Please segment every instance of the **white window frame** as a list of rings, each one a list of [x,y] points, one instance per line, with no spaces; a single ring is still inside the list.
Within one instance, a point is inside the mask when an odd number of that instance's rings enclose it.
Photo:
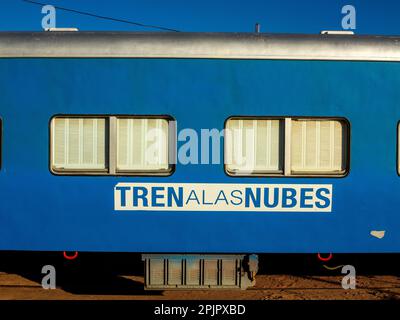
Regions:
[[[288,117],[266,116],[232,116],[225,120],[224,130],[226,129],[228,120],[282,120],[284,135],[282,143],[283,143],[283,160],[282,158],[283,173],[277,172],[272,173],[256,171],[252,173],[232,173],[227,169],[227,165],[224,160],[224,170],[227,175],[233,177],[300,177],[313,177],[317,178],[324,177],[344,177],[348,175],[350,164],[350,123],[345,117],[324,117],[294,116]],[[342,152],[344,152],[343,156],[344,160],[344,170],[339,172],[321,171],[312,171],[292,172],[291,163],[291,146],[292,120],[316,120],[327,121],[332,120],[341,122],[346,130],[346,134],[343,138],[345,143]],[[224,143],[224,159],[227,159],[227,150],[225,140]],[[400,176],[400,166],[399,164],[398,169]],[[400,158],[400,151],[398,155]],[[399,134],[399,140],[400,138],[400,132]]]
[[[116,176],[169,176],[173,174],[175,170],[175,165],[172,160],[174,156],[174,149],[176,145],[175,138],[175,134],[174,119],[168,115],[112,115],[83,115],[75,114],[71,115],[65,114],[53,116],[50,120],[49,128],[50,134],[50,156],[49,167],[51,172],[55,175],[70,175],[75,176],[90,175],[95,176],[99,175]],[[66,118],[68,119],[75,118],[77,119],[92,118],[106,119],[106,130],[105,134],[108,135],[108,142],[106,145],[106,169],[72,169],[68,168],[64,169],[55,168],[53,162],[53,129],[54,119]],[[167,170],[139,170],[117,171],[117,119],[164,119],[168,121],[168,132],[167,149],[169,166]]]

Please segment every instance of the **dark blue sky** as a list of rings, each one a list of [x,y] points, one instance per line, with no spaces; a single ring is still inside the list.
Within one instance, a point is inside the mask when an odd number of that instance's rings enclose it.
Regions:
[[[318,33],[322,30],[340,30],[342,17],[341,8],[347,4],[355,5],[357,15],[357,34],[383,34],[400,35],[400,0],[353,0],[349,1],[333,0],[249,0],[245,1],[233,0],[201,0],[197,1],[185,0],[50,0],[36,0],[46,3],[118,18],[167,27],[184,31],[200,32],[204,31],[227,32],[253,32],[255,22],[261,23],[261,32],[286,33]],[[41,30],[41,7],[18,0],[0,0],[0,30],[4,31]],[[135,31],[152,30],[121,23],[102,20],[73,13],[57,10],[57,27],[76,27],[83,31],[88,30],[110,30]]]

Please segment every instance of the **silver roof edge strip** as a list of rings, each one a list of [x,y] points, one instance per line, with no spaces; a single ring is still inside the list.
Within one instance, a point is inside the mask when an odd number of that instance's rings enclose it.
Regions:
[[[0,58],[38,58],[43,57],[56,58],[179,58],[228,59],[258,59],[325,60],[369,61],[400,61],[400,37],[388,36],[306,35],[223,33],[168,33],[164,32],[154,33],[110,32],[0,32]]]

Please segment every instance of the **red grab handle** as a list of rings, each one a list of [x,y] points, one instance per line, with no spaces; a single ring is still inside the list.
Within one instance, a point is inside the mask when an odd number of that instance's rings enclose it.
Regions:
[[[77,258],[78,257],[78,253],[77,251],[73,254],[75,255],[69,256],[68,256],[66,251],[64,251],[63,254],[64,258],[68,260],[73,260]]]
[[[323,257],[319,254],[321,253],[318,253],[318,259],[324,262],[326,262],[332,259],[333,256],[332,253],[329,253],[328,257]]]

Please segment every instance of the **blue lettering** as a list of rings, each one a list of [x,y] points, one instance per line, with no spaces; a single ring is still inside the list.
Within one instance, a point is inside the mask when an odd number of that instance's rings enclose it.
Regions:
[[[245,188],[245,206],[246,208],[250,207],[250,198],[255,208],[260,207],[260,196],[261,192],[260,188],[256,188],[256,197],[254,194],[252,189],[250,188]]]
[[[274,208],[278,205],[279,199],[279,188],[274,188],[273,201],[273,202],[271,205],[269,202],[269,193],[270,189],[268,188],[264,188],[264,203],[265,207],[270,208]]]
[[[242,196],[242,191],[240,190],[234,190],[231,192],[231,196],[236,199],[240,201],[236,202],[232,200],[230,201],[231,203],[232,204],[236,206],[242,204],[243,200],[241,196]],[[241,195],[239,196],[235,195],[235,193],[237,193]]]
[[[167,195],[168,207],[172,207],[172,198],[174,199],[176,206],[181,207],[183,207],[183,187],[179,187],[178,190],[179,195],[177,195],[174,188],[172,187],[168,187],[167,190]]]
[[[163,207],[166,205],[163,203],[159,203],[158,204],[157,199],[163,199],[165,197],[164,194],[157,194],[158,191],[161,191],[165,189],[164,187],[152,187],[152,194],[151,192],[152,200],[152,206],[155,207]]]
[[[308,193],[313,192],[313,188],[302,188],[300,192],[301,193],[300,200],[300,207],[303,208],[313,208],[313,204],[306,204],[307,199],[308,200],[312,200],[314,196],[305,194]]]
[[[221,190],[218,195],[216,200],[215,201],[214,205],[215,204],[219,203],[217,202],[221,200],[225,201],[226,204],[228,204],[228,202],[226,198],[225,194],[223,190]],[[224,197],[219,197],[222,195]]]
[[[282,207],[285,208],[291,208],[295,207],[297,203],[296,196],[296,190],[292,188],[282,188]],[[289,202],[288,200],[290,200],[290,204]]]
[[[330,190],[326,188],[321,188],[316,191],[316,196],[319,200],[323,200],[321,201],[316,201],[315,205],[316,205],[317,208],[323,209],[329,207],[331,203],[329,197],[323,195],[322,193],[324,193],[327,195],[331,194],[330,193]]]
[[[200,204],[200,203],[197,196],[195,191],[193,189],[190,193],[188,198],[185,204],[187,204],[189,203],[189,201],[195,200],[199,206]],[[192,195],[194,195],[194,198],[192,198]]]
[[[205,205],[211,205],[213,204],[212,202],[208,202],[204,201],[206,200],[206,193],[204,189],[202,192],[203,197],[202,198],[202,204]]]
[[[120,196],[121,202],[121,206],[124,207],[126,206],[126,191],[130,190],[132,188],[128,187],[116,187],[115,189],[119,191],[120,191],[121,198]]]
[[[133,187],[133,206],[138,206],[138,199],[141,199],[144,207],[148,207],[148,198],[147,200],[148,190],[144,187]],[[139,194],[139,191],[141,191],[141,194]]]

